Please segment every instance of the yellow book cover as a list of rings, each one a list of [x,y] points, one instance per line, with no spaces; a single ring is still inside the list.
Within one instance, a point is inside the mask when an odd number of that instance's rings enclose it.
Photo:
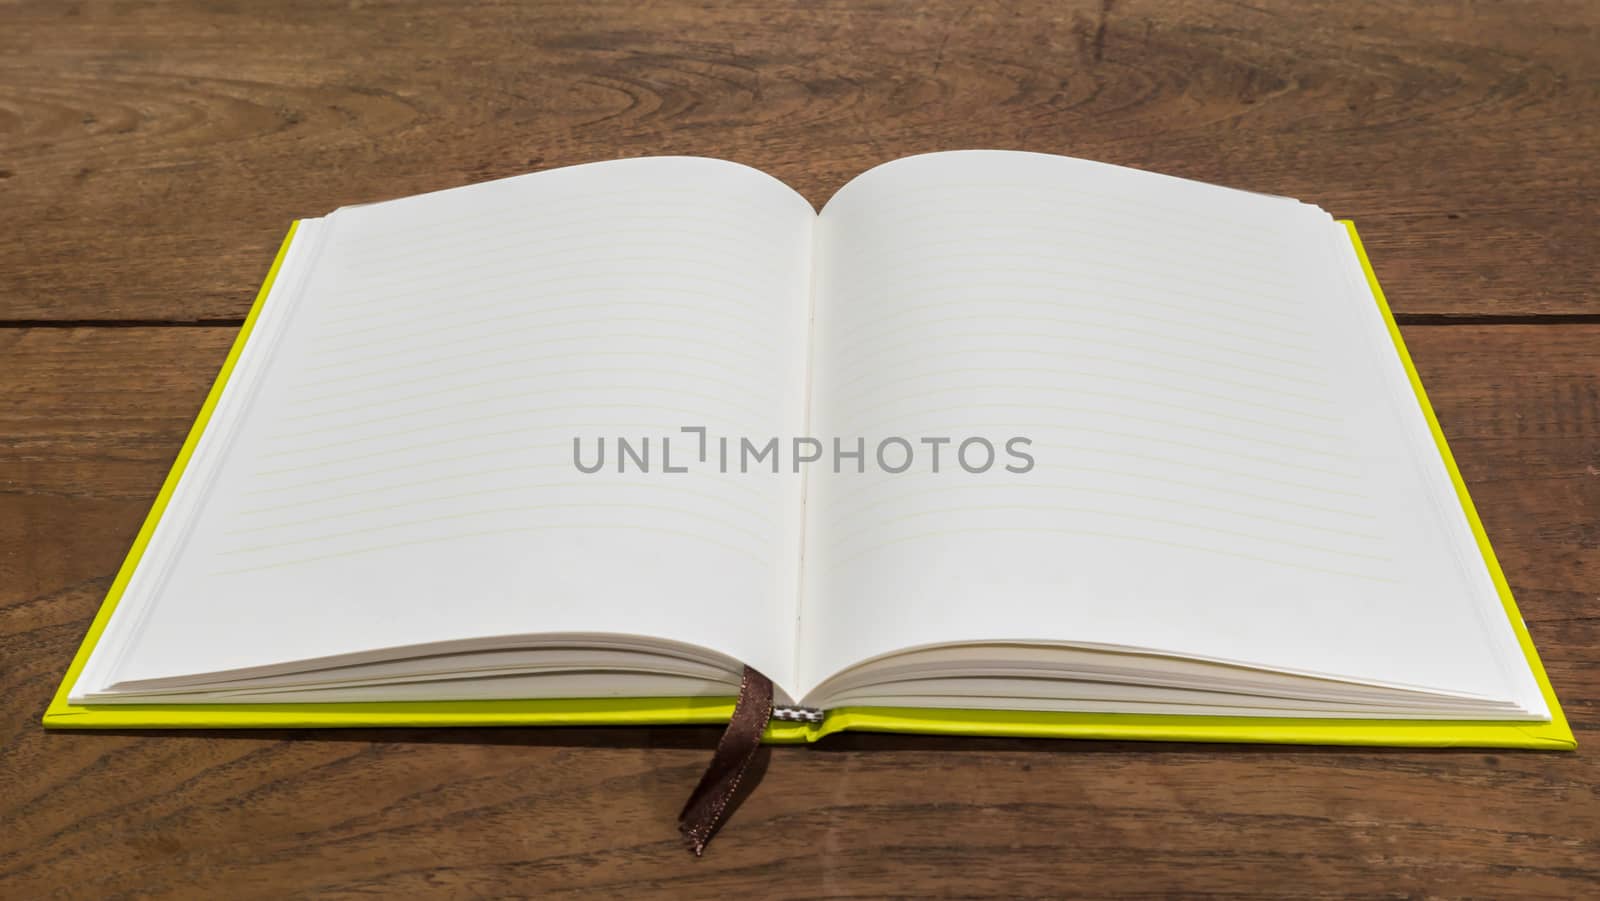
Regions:
[[[1486,535],[1353,224],[1344,222],[1368,281],[1502,601],[1505,612],[1551,712],[1548,723],[1466,721],[1193,716],[899,708],[839,708],[828,711],[822,723],[772,722],[766,740],[781,743],[812,742],[839,731],[854,730],[934,734],[1144,740],[1407,746],[1463,746],[1571,749],[1576,744]],[[296,234],[291,227],[226,360],[142,527],[42,720],[47,727],[60,729],[434,726],[501,725],[638,725],[727,723],[734,699],[673,698],[324,703],[74,705],[67,698],[128,583],[209,420]]]

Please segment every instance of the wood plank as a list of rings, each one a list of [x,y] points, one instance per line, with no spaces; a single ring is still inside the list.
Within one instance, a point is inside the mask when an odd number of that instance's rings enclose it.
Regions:
[[[722,156],[770,170],[819,204],[856,172],[904,154],[964,147],[1007,147],[1077,155],[1309,200],[1359,222],[1401,313],[1500,315],[1600,313],[1590,267],[1600,250],[1593,154],[1600,138],[1594,100],[1600,81],[1600,5],[1579,3],[1196,3],[1185,0],[1028,0],[989,7],[939,0],[914,4],[825,2],[523,4],[484,0],[437,9],[423,2],[262,4],[119,2],[6,4],[0,11],[0,219],[18,239],[0,243],[0,319],[240,319],[289,220],[336,207],[562,165],[648,153]]]
[[[0,624],[0,896],[325,897],[442,895],[703,896],[755,888],[776,896],[990,894],[1035,898],[1110,892],[1274,898],[1297,892],[1515,897],[1580,896],[1600,879],[1600,674],[1591,651],[1600,640],[1600,422],[1600,326],[1409,327],[1406,334],[1583,748],[1575,754],[1171,745],[842,735],[809,749],[773,749],[762,781],[703,861],[679,847],[670,824],[717,737],[714,729],[422,730],[334,732],[47,734],[37,723],[232,338],[231,330],[202,328],[0,330]]]

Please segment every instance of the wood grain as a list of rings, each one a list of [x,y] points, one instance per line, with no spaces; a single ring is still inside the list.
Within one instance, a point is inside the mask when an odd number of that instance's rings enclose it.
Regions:
[[[238,320],[289,220],[341,206],[602,158],[670,153],[721,156],[767,169],[820,204],[849,177],[879,162],[918,152],[982,145],[1071,154],[1305,199],[1359,222],[1399,312],[1432,316],[1600,315],[1591,267],[1600,250],[1594,153],[1600,139],[1600,3],[1194,3],[1177,0],[1030,0],[1001,4],[754,0],[725,5],[604,0],[582,4],[351,2],[35,2],[0,3],[0,230],[0,320]]]
[[[233,336],[224,328],[0,329],[0,618],[0,897],[704,897],[735,893],[776,897],[1101,896],[1107,893],[1278,898],[1287,895],[1579,897],[1600,884],[1600,682],[1592,651],[1600,642],[1600,325],[1408,327],[1407,338],[1581,744],[1575,754],[1130,744],[840,735],[814,748],[773,750],[762,782],[702,861],[683,853],[671,824],[717,737],[715,729],[413,730],[338,732],[47,734],[37,723]]]

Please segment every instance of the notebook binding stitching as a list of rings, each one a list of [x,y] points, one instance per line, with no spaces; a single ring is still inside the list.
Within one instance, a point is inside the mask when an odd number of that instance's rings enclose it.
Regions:
[[[824,721],[825,711],[821,709],[795,706],[774,706],[772,712],[772,719],[787,721],[820,724]]]

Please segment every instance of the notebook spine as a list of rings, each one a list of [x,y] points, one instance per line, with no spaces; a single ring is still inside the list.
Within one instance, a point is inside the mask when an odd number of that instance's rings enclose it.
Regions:
[[[772,719],[776,720],[814,724],[821,724],[825,717],[825,711],[817,708],[794,706],[774,706],[772,712]]]

